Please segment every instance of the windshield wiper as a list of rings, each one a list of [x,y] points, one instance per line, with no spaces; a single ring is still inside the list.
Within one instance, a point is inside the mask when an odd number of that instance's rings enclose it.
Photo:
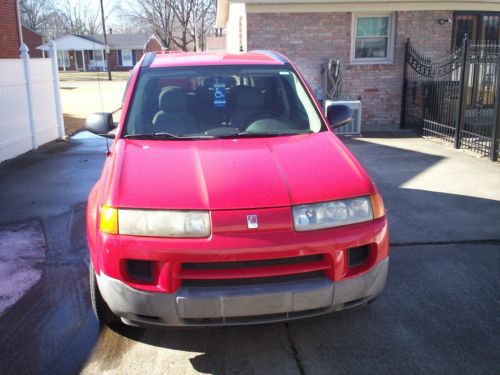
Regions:
[[[170,139],[183,140],[204,139],[213,139],[216,137],[208,135],[194,135],[190,136],[184,135],[178,135],[166,132],[155,132],[157,133],[143,134],[128,134],[124,136],[124,138],[131,139]]]
[[[245,131],[232,134],[222,135],[218,136],[218,138],[258,138],[269,137],[288,136],[293,135],[308,134],[313,132],[309,130],[310,131],[291,131],[269,132],[249,132]]]

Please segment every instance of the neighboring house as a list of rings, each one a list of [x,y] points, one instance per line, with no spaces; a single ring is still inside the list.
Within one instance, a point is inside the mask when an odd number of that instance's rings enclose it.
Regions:
[[[41,35],[26,26],[22,26],[22,32],[23,40],[29,49],[30,57],[40,58],[44,56],[42,56],[42,51],[36,48],[43,43],[43,39]]]
[[[96,34],[92,35],[86,35],[68,34],[55,40],[56,46],[58,53],[58,61],[59,69],[64,71],[69,70],[77,70],[81,71],[96,70],[106,70],[105,49],[104,39],[103,35]],[[109,49],[110,69],[115,71],[118,70],[130,70],[142,56],[144,52],[162,50],[163,46],[157,37],[153,35],[149,36],[145,34],[108,34],[107,39]],[[38,47],[45,54],[48,49],[48,44],[44,44]]]
[[[362,101],[363,130],[395,129],[400,126],[402,88],[406,41],[409,37],[413,45],[421,52],[430,57],[439,57],[460,46],[465,34],[476,40],[500,40],[500,0],[440,1],[416,0],[362,0],[349,2],[344,0],[275,0],[218,0],[216,29],[224,29],[227,50],[234,52],[241,50],[270,49],[278,51],[289,57],[302,71],[315,93],[320,96],[322,85],[322,70],[325,62],[330,58],[340,59],[343,69],[344,98]]]
[[[0,58],[19,58],[19,49],[22,39],[19,23],[19,20],[17,8],[17,0],[0,0]]]

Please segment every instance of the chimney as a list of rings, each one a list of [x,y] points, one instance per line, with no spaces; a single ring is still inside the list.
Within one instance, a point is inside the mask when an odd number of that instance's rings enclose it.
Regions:
[[[109,34],[112,34],[112,28],[109,28]]]

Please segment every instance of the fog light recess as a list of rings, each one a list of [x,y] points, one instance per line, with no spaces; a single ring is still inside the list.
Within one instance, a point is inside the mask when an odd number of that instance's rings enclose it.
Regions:
[[[143,282],[153,282],[153,262],[149,261],[141,260],[126,260],[125,265],[126,263],[126,271],[129,277],[136,281]]]
[[[365,246],[361,246],[348,249],[347,254],[348,252],[348,266],[351,267],[356,267],[361,265],[367,261],[369,257],[369,245],[363,245]]]

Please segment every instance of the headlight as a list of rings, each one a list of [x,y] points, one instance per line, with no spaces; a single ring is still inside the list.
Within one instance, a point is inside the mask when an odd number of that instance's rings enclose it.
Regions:
[[[315,204],[303,205],[293,207],[293,217],[295,230],[300,231],[314,230],[318,229],[334,227],[374,220],[373,211],[370,196],[334,201]]]
[[[164,210],[147,210],[125,209],[118,209],[118,230],[119,234],[144,236],[167,237],[209,237],[211,232],[209,215],[208,211],[186,211]]]

